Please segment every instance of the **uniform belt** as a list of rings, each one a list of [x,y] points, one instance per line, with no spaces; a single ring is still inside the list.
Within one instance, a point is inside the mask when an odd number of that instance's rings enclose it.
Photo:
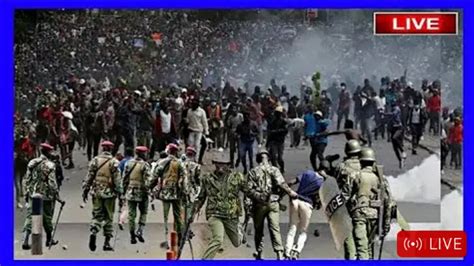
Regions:
[[[129,186],[131,188],[142,188],[143,186],[141,183],[137,182],[132,182],[134,183],[130,183]]]
[[[382,206],[382,201],[378,200],[370,200],[369,205],[369,207],[378,208]]]
[[[280,199],[280,195],[275,194],[271,194],[269,200],[269,202],[278,202]]]

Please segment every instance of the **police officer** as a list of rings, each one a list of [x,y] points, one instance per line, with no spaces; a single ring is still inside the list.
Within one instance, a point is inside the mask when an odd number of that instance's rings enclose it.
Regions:
[[[174,226],[178,234],[178,242],[180,242],[183,223],[182,218],[182,213],[183,211],[182,206],[183,186],[186,175],[186,172],[183,164],[178,158],[179,147],[175,144],[171,143],[166,148],[169,155],[158,164],[153,174],[151,175],[150,186],[153,190],[155,197],[163,201],[163,206],[165,226],[165,234],[168,235],[168,227],[167,223],[168,219],[168,215],[171,207],[173,208]]]
[[[51,161],[51,153],[54,148],[45,142],[40,145],[40,157],[33,159],[28,163],[27,172],[23,181],[23,191],[25,191],[25,201],[31,201],[34,194],[41,194],[43,199],[43,224],[46,234],[46,246],[55,245],[59,242],[52,239],[53,224],[52,222],[56,200],[60,202],[63,206],[66,203],[59,198],[59,192],[56,177],[56,168],[55,163]],[[23,229],[23,239],[22,250],[30,250],[29,239],[32,228],[32,204],[29,204]]]
[[[146,156],[149,149],[145,146],[137,146],[135,149],[136,154],[135,158],[131,159],[126,163],[123,178],[123,186],[125,193],[125,197],[127,201],[129,213],[129,227],[131,239],[131,244],[136,244],[138,239],[141,243],[145,242],[143,235],[143,229],[145,225],[147,216],[149,201],[149,197],[148,193],[149,189],[148,183],[150,174],[150,164],[146,160]],[[135,231],[137,211],[137,207],[140,212],[139,223],[139,227],[137,231]]]
[[[231,242],[235,247],[239,247],[242,242],[242,233],[239,224],[239,218],[242,212],[240,197],[240,193],[246,190],[244,177],[242,173],[231,170],[231,160],[224,155],[221,155],[212,161],[215,166],[214,172],[204,175],[202,179],[202,187],[198,199],[195,212],[199,212],[207,198],[206,212],[206,216],[212,235],[211,240],[202,257],[204,259],[213,259],[222,247],[225,233],[228,236]]]
[[[263,244],[263,237],[264,223],[267,217],[269,228],[273,248],[276,254],[278,259],[283,259],[284,251],[280,232],[279,219],[279,212],[280,208],[279,203],[282,191],[287,194],[292,198],[296,198],[297,194],[287,184],[279,169],[273,166],[269,162],[269,153],[265,150],[257,152],[256,160],[259,165],[251,170],[248,175],[247,182],[248,195],[253,200],[254,214],[255,240],[256,252],[255,257],[262,260]]]
[[[353,235],[356,251],[356,255],[357,259],[368,259],[373,257],[373,253],[372,248],[377,230],[377,224],[379,216],[379,206],[383,204],[380,197],[384,193],[379,193],[382,188],[382,183],[379,178],[375,173],[375,154],[373,150],[369,148],[363,148],[360,156],[361,170],[352,172],[343,187],[341,193],[347,203],[346,205],[351,216],[353,227]],[[387,233],[390,228],[390,218],[388,215],[385,224],[384,233]]]
[[[115,202],[117,197],[123,194],[122,184],[119,169],[118,170],[119,161],[113,157],[111,152],[114,146],[112,142],[104,140],[101,144],[103,153],[93,158],[89,165],[88,173],[83,183],[83,200],[86,202],[90,191],[91,192],[93,208],[92,215],[92,219],[90,227],[89,250],[96,251],[96,235],[103,227],[105,239],[103,247],[103,251],[112,251],[114,250],[110,243],[114,233],[113,226],[113,220],[115,208]]]
[[[184,162],[184,166],[186,170],[186,178],[184,187],[184,191],[187,198],[186,203],[186,219],[189,219],[194,209],[194,205],[200,192],[201,188],[201,177],[200,179],[201,171],[201,166],[196,161],[196,151],[193,146],[186,147],[186,154]]]
[[[358,171],[362,168],[361,167],[359,159],[361,148],[359,141],[355,140],[349,140],[345,145],[345,152],[346,156],[342,162],[337,166],[335,176],[338,183],[340,189],[348,182],[347,179],[350,178],[350,173]],[[355,246],[353,237],[350,234],[344,242],[344,255],[345,259],[355,259]]]

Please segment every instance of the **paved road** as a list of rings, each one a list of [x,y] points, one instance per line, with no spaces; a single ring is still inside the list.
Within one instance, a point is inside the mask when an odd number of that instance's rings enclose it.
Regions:
[[[161,203],[156,202],[156,212],[149,211],[149,224],[146,229],[147,243],[133,246],[129,245],[128,230],[119,232],[117,241],[116,252],[106,253],[99,251],[92,254],[87,248],[88,234],[88,225],[91,215],[91,207],[89,203],[85,208],[80,208],[81,200],[81,182],[86,173],[87,164],[85,155],[80,151],[74,152],[76,168],[64,171],[67,178],[61,189],[61,195],[67,202],[56,237],[61,241],[60,246],[54,247],[51,251],[45,249],[43,257],[48,258],[79,258],[84,259],[111,258],[148,259],[165,257],[165,251],[159,247],[159,243],[165,239],[164,233]],[[319,212],[314,213],[309,232],[313,232],[315,228],[320,229],[320,237],[315,237],[310,234],[301,258],[342,258],[341,252],[336,250],[325,217]],[[373,147],[376,151],[378,161],[385,166],[385,175],[397,176],[418,165],[430,154],[426,151],[420,150],[417,156],[407,152],[408,157],[405,169],[399,169],[397,161],[391,147],[391,143],[380,139]],[[431,204],[400,201],[399,208],[409,222],[440,222],[440,211],[439,204]],[[309,148],[304,146],[298,149],[286,148],[284,157],[286,165],[286,177],[290,178],[302,170],[311,168],[308,157]],[[209,238],[209,231],[205,223],[204,215],[201,215],[192,230],[197,234],[193,241],[196,256],[200,256]],[[32,258],[29,252],[22,251],[20,246],[21,232],[21,227],[24,220],[24,210],[17,209],[16,214],[15,247],[15,258],[22,259]],[[230,243],[226,242],[225,250],[218,258],[239,258],[246,259],[251,258],[252,248],[245,247],[235,248],[231,247]],[[342,136],[332,136],[325,154],[342,153],[345,141]],[[396,257],[395,244],[387,243],[384,250],[384,258]],[[282,236],[286,236],[288,217],[287,212],[281,214]],[[435,150],[439,142],[436,137],[425,137],[422,143],[432,146]],[[273,255],[268,237],[266,237],[266,253],[268,257]],[[204,169],[210,169],[209,160],[213,156],[212,152],[206,155]],[[184,258],[191,258],[189,251],[185,251]],[[62,250],[61,245],[67,245],[67,250]],[[99,237],[99,246],[103,240]],[[252,237],[248,238],[253,243]]]

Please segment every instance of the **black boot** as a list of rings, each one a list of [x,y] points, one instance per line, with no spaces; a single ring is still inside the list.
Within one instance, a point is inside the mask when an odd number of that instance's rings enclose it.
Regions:
[[[110,244],[111,237],[110,236],[106,236],[105,239],[103,249],[105,251],[114,251],[113,247]]]
[[[263,256],[262,251],[257,251],[253,253],[254,258],[257,260],[263,260]]]
[[[51,232],[46,232],[46,245],[47,247],[57,245],[59,241],[52,239],[52,235]]]
[[[134,230],[131,230],[130,232],[131,240],[131,244],[136,244],[137,242],[136,236]]]
[[[23,238],[22,249],[25,250],[30,250],[31,248],[30,244],[29,243],[30,232],[29,231],[25,231],[23,234]]]
[[[96,238],[97,238],[95,234],[91,234],[89,240],[89,248],[91,251],[95,251],[96,249]]]
[[[290,254],[291,260],[296,260],[298,259],[300,254],[299,253],[298,251],[294,250],[292,250]]]
[[[136,236],[139,242],[140,241],[142,243],[146,242],[145,241],[144,237],[143,236],[143,229],[144,225],[139,225],[139,227],[136,233]]]
[[[169,246],[167,241],[163,241],[165,242],[160,243],[160,247],[167,250],[168,248],[169,250]]]

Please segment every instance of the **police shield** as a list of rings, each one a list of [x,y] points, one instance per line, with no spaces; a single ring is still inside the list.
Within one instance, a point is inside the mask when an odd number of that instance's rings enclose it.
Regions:
[[[351,219],[347,210],[344,200],[340,194],[340,191],[336,181],[334,178],[327,178],[319,191],[322,207],[327,218],[330,228],[337,250],[340,250],[343,245],[345,239],[351,234],[352,230],[352,226]]]

